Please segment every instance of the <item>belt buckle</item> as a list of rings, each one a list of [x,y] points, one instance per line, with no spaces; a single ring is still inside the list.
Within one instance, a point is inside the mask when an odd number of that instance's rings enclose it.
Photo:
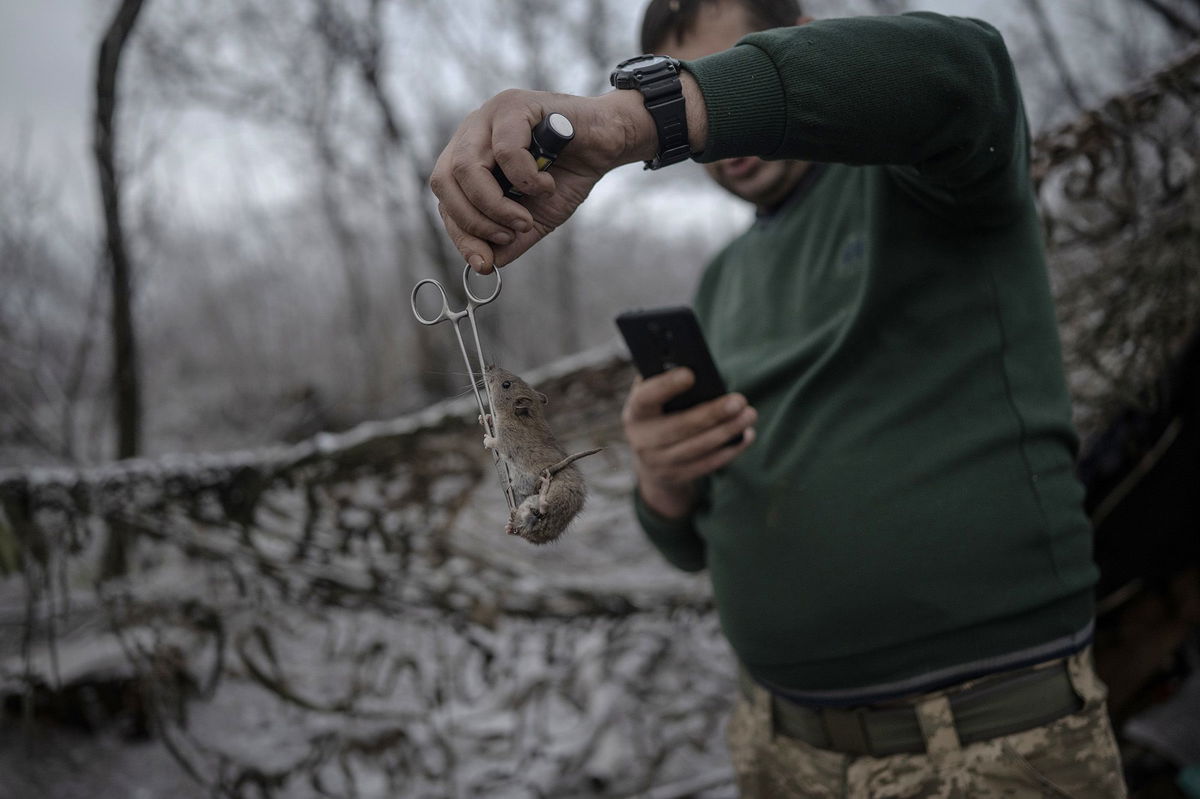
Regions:
[[[828,748],[840,752],[858,755],[874,755],[866,719],[868,708],[864,706],[851,708],[825,708],[820,711],[821,720],[828,743]]]

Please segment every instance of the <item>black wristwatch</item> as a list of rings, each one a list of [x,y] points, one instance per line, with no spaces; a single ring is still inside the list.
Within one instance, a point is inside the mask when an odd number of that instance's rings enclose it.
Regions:
[[[664,56],[645,54],[623,61],[617,65],[610,75],[610,82],[616,89],[637,89],[642,93],[645,106],[654,120],[658,135],[658,152],[654,158],[645,162],[645,169],[657,169],[689,158],[692,154],[689,144],[685,104],[679,74],[679,60]]]

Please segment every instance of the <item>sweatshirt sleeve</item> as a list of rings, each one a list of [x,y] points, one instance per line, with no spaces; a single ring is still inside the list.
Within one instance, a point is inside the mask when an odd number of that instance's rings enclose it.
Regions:
[[[1020,204],[1028,192],[1028,137],[1017,80],[1002,37],[994,28],[980,21],[920,12],[895,16],[821,20],[802,26],[758,32],[745,37],[734,48],[683,64],[696,78],[707,104],[708,136],[704,150],[696,159],[705,162],[743,155],[824,162],[889,165],[895,178],[922,201],[940,209],[1003,210]]]
[[[706,568],[706,549],[704,540],[695,529],[690,518],[678,520],[666,519],[648,507],[641,498],[640,493],[635,486],[633,493],[633,503],[637,519],[650,540],[666,559],[670,563],[683,571],[696,572]]]

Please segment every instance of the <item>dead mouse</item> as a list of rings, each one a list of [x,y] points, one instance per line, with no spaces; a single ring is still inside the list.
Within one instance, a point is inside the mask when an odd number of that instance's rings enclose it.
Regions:
[[[484,374],[494,403],[493,412],[495,439],[485,434],[484,445],[497,451],[508,466],[517,507],[511,512],[506,531],[536,544],[548,543],[558,538],[583,507],[586,491],[584,479],[573,462],[602,450],[593,449],[568,456],[556,440],[545,418],[544,405],[549,401],[545,395],[532,389],[519,377],[501,368],[489,366]]]

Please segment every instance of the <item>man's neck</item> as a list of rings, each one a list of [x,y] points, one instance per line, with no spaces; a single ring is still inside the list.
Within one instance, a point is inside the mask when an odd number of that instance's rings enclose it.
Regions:
[[[778,198],[770,202],[756,204],[756,217],[760,219],[772,217],[785,206],[802,196],[820,173],[824,165],[810,162],[801,162],[794,181],[779,193]]]

